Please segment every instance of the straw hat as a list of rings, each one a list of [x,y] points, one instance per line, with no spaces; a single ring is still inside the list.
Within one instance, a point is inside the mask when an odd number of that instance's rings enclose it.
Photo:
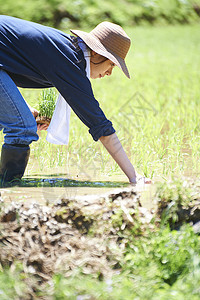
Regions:
[[[69,30],[74,34],[82,39],[87,45],[91,49],[97,53],[107,58],[117,65],[124,73],[129,79],[130,77],[127,67],[124,60],[129,49],[131,43],[130,39],[122,28],[121,26],[106,21],[99,24],[89,33],[83,31],[77,30]]]

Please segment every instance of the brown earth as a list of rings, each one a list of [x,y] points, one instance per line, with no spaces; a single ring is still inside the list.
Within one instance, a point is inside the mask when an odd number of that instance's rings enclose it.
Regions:
[[[49,125],[51,121],[51,119],[44,116],[37,116],[36,119],[37,124],[45,124]]]
[[[144,227],[150,224],[153,214],[142,207],[138,194],[131,188],[121,190],[117,193],[93,199],[82,198],[80,203],[79,198],[73,199],[63,199],[51,207],[34,204],[30,205],[20,204],[15,202],[8,206],[1,202],[0,227],[1,227],[0,238],[1,251],[0,252],[0,263],[3,267],[12,265],[15,260],[21,261],[23,265],[23,272],[30,273],[37,277],[41,285],[50,280],[53,273],[62,271],[66,276],[70,276],[76,268],[81,269],[84,274],[99,274],[100,277],[109,277],[120,268],[120,262],[126,242],[126,236],[131,228],[136,236],[145,233]],[[123,233],[124,238],[119,238],[119,232]]]
[[[67,277],[73,274],[74,270],[79,269],[84,274],[92,274],[101,278],[109,278],[115,273],[120,271],[123,252],[130,235],[134,235],[134,238],[147,234],[147,230],[155,230],[155,218],[158,224],[161,217],[162,213],[167,207],[165,202],[158,202],[158,211],[154,212],[142,207],[140,200],[140,196],[133,187],[120,189],[114,193],[98,197],[86,196],[81,198],[69,199],[62,199],[52,206],[47,206],[36,204],[24,204],[15,202],[9,205],[4,203],[2,199],[0,205],[0,245],[1,249],[0,254],[0,264],[2,267],[11,266],[15,260],[22,262],[24,274],[32,274],[34,278],[37,278],[37,285],[43,286],[46,282],[50,282],[53,274],[61,272]],[[181,207],[180,217],[186,212],[187,222],[193,221],[194,224],[198,221],[200,210],[199,203],[193,208],[189,208]],[[30,300],[33,295],[36,288],[36,284],[34,280],[29,283],[30,293]],[[177,223],[179,226],[182,219],[178,219]],[[194,214],[198,219],[194,220]]]

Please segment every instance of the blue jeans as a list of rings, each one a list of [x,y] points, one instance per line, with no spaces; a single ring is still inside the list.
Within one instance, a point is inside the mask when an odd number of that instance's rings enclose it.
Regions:
[[[3,130],[4,135],[5,134],[4,138],[4,142],[11,145],[14,144],[20,144],[29,145],[33,141],[37,141],[39,137],[38,138],[37,131],[37,125],[35,120],[33,116],[24,99],[13,81],[7,73],[0,68],[0,130],[4,129]]]

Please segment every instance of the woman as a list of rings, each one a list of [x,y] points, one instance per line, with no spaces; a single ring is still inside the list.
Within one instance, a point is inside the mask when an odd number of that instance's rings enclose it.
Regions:
[[[89,127],[89,132],[95,141],[100,140],[117,163],[127,176],[130,183],[136,183],[136,175],[135,170],[124,151],[118,139],[112,124],[105,116],[93,94],[90,82],[85,72],[86,62],[83,53],[78,46],[80,41],[87,45],[91,49],[90,66],[90,77],[94,79],[112,75],[113,66],[118,66],[129,79],[130,77],[124,60],[130,46],[130,39],[121,27],[109,22],[100,23],[96,28],[89,33],[77,30],[72,31],[78,38],[66,34],[56,29],[27,21],[7,16],[0,16],[0,99],[1,103],[0,116],[0,130],[4,129],[5,136],[1,154],[1,170],[0,174],[3,181],[9,181],[23,176],[28,160],[30,152],[30,144],[34,141],[38,141],[37,129],[37,125],[34,117],[38,113],[32,109],[30,110],[17,87],[32,88],[44,88],[55,87],[67,102],[84,124]],[[38,129],[46,129],[44,126]]]

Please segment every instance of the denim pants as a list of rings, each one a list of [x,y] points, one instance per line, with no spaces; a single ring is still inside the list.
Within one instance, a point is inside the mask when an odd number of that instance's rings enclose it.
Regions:
[[[29,145],[33,141],[37,141],[39,137],[38,138],[37,131],[37,125],[35,120],[33,116],[24,99],[13,81],[7,73],[0,68],[0,130],[4,129],[3,130],[4,135],[5,134],[4,138],[4,142],[11,145],[14,144],[20,144]]]

